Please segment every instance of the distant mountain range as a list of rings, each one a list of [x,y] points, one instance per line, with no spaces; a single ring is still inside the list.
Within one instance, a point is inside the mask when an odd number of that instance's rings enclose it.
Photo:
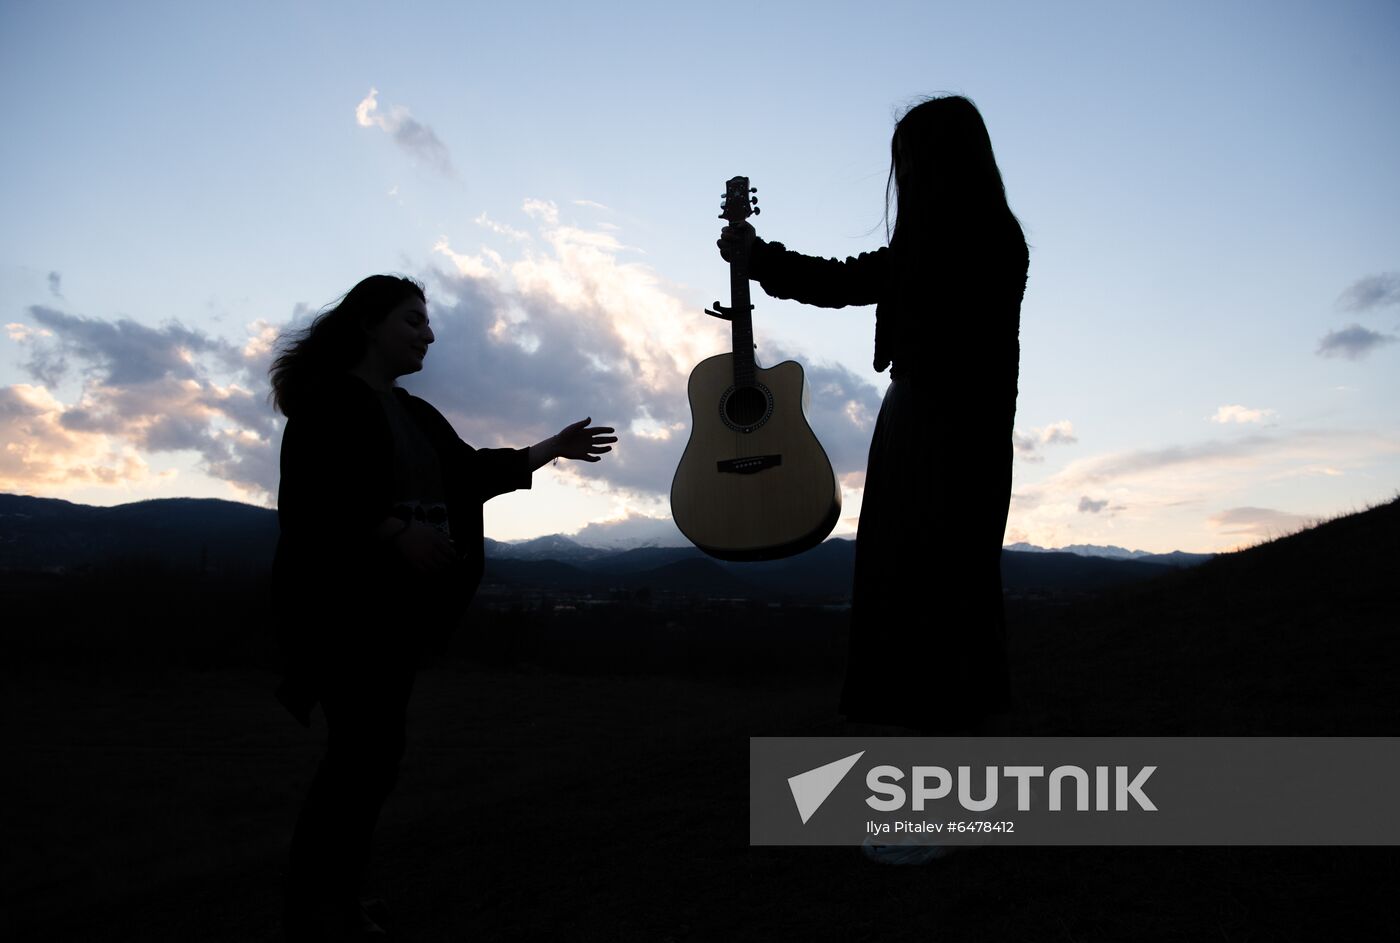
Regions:
[[[241,503],[211,499],[180,498],[150,500],[109,507],[94,507],[56,499],[0,494],[0,570],[47,571],[79,570],[120,560],[127,562],[153,562],[179,569],[245,571],[268,567],[279,530],[274,511]]]
[[[487,554],[501,559],[529,560],[543,559],[578,561],[593,559],[623,550],[642,549],[669,550],[691,550],[690,544],[663,542],[632,541],[625,544],[614,543],[609,546],[581,542],[565,535],[549,535],[524,541],[500,542],[487,539]],[[1022,553],[1067,553],[1077,556],[1156,563],[1178,566],[1193,566],[1210,559],[1215,555],[1178,551],[1162,554],[1139,550],[1128,550],[1122,547],[1079,544],[1058,548],[1045,548],[1024,542],[1007,545],[1002,549]]]
[[[92,507],[62,500],[0,494],[0,571],[63,573],[103,567],[115,563],[156,565],[174,570],[215,574],[256,574],[269,568],[278,533],[275,511],[223,500],[183,498],[150,500],[112,507]],[[714,560],[691,546],[644,546],[620,549],[589,546],[562,534],[518,542],[486,541],[486,588],[587,592],[649,591],[752,598],[839,597],[849,593],[854,554],[853,540],[834,538],[796,557],[757,563],[731,563]],[[1058,591],[1089,592],[1150,578],[1174,568],[1193,566],[1211,558],[1203,554],[1151,554],[1114,547],[1079,546],[1055,551],[1017,543],[1003,553],[1003,582],[1011,592]],[[946,555],[949,550],[930,544],[930,556]]]
[[[1067,553],[1079,556],[1134,560],[1141,562],[1162,563],[1177,566],[1193,566],[1207,561],[1216,555],[1175,551],[1163,555],[1140,550],[1129,550],[1120,547],[1084,544],[1069,545],[1064,547],[1049,549],[1023,542],[1003,546],[1005,550],[1027,553]]]

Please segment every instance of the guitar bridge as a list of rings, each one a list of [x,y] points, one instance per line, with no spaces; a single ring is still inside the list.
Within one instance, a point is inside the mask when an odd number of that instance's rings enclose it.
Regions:
[[[782,457],[779,453],[774,455],[754,456],[727,460],[717,461],[717,471],[721,473],[744,474],[753,474],[782,464]]]

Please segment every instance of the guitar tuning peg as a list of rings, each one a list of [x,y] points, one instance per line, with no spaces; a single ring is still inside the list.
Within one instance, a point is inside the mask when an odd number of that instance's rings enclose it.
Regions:
[[[755,205],[758,203],[758,199],[755,195],[755,197],[751,197],[750,202]]]
[[[761,210],[759,207],[755,206],[753,210],[753,215],[757,215],[761,214]]]
[[[749,192],[752,193],[757,193],[758,191],[756,187],[752,187]]]

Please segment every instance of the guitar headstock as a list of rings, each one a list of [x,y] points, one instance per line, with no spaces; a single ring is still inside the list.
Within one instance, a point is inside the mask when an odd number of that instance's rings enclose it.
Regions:
[[[727,181],[725,194],[719,218],[725,219],[731,223],[740,222],[752,215],[760,214],[757,196],[750,196],[757,193],[756,188],[750,188],[748,177],[736,176]]]

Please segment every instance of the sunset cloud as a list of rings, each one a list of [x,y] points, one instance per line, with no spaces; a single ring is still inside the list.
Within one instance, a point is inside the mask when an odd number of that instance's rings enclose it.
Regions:
[[[1228,535],[1209,519],[1208,508],[1239,500],[1269,483],[1304,477],[1334,478],[1361,473],[1400,454],[1400,437],[1369,432],[1318,429],[1279,434],[1254,433],[1231,440],[1215,440],[1155,449],[1128,450],[1081,458],[1041,481],[1016,484],[1012,500],[1008,533],[1014,531],[1045,547],[1077,542],[1112,542],[1112,527],[1166,534],[1168,520],[1176,533],[1177,546],[1159,546],[1153,549],[1207,549],[1205,545],[1216,540],[1215,549],[1228,549],[1239,542],[1217,543]],[[1101,515],[1094,509],[1105,500],[1113,516]]]
[[[552,202],[527,200],[526,212],[541,223],[542,247],[525,247],[521,257],[495,265],[466,265],[444,245],[440,251],[453,259],[456,273],[438,273],[438,291],[428,300],[439,338],[422,374],[406,379],[404,384],[448,412],[466,440],[495,446],[537,440],[586,415],[625,431],[637,426],[647,434],[624,436],[607,462],[587,470],[588,479],[653,497],[666,493],[690,423],[684,390],[690,367],[722,347],[723,333],[707,324],[696,325],[694,315],[647,267],[619,261],[617,240],[558,223],[558,208]],[[576,477],[579,470],[562,465],[561,473]]]
[[[707,316],[623,243],[619,230],[578,225],[552,200],[528,200],[522,208],[534,227],[520,239],[484,215],[476,218],[510,253],[483,246],[475,254],[456,250],[445,235],[432,247],[441,264],[423,273],[436,340],[422,372],[402,378],[402,386],[439,407],[466,441],[479,446],[518,446],[541,440],[584,416],[624,432],[606,462],[584,466],[565,462],[548,473],[568,486],[616,498],[621,519],[664,516],[671,481],[694,424],[687,389],[690,372],[700,361],[731,349],[728,327]],[[277,488],[281,424],[267,400],[267,369],[285,332],[306,326],[318,312],[299,304],[286,322],[260,317],[235,342],[173,321],[154,326],[129,318],[92,317],[46,306],[33,306],[7,329],[20,348],[32,384],[7,390],[8,416],[29,446],[9,451],[6,469],[12,489],[53,494],[68,483],[150,479],[162,456],[193,456],[203,474],[228,483],[249,500],[270,502]],[[770,367],[791,358],[803,363],[811,396],[808,419],[847,490],[849,516],[855,512],[881,391],[843,365],[812,360],[777,337],[758,335],[759,363]],[[1073,441],[1072,426],[1062,422],[1036,432],[1038,443]],[[74,379],[81,388],[61,402],[52,391]]]
[[[484,247],[481,252],[475,255],[454,251],[446,237],[440,237],[433,247],[433,251],[451,260],[458,274],[466,277],[483,279],[491,277],[503,267],[503,262],[499,254]]]
[[[1109,504],[1109,500],[1093,500],[1086,496],[1082,496],[1079,501],[1078,510],[1081,513],[1098,513],[1106,508]]]
[[[1078,440],[1074,432],[1073,425],[1069,420],[1062,420],[1042,428],[1034,428],[1026,431],[1014,430],[1012,436],[1013,448],[1017,459],[1027,462],[1039,463],[1044,461],[1044,456],[1038,453],[1043,446],[1076,444]]]
[[[508,446],[548,435],[585,415],[625,431],[608,461],[581,471],[564,464],[557,472],[591,487],[601,482],[646,502],[664,498],[693,424],[686,389],[690,372],[703,358],[729,350],[731,340],[724,325],[702,315],[649,267],[625,257],[629,249],[613,234],[569,224],[552,201],[526,200],[522,209],[539,227],[532,240],[516,240],[520,254],[514,258],[466,256],[441,240],[437,253],[452,260],[454,272],[439,272],[428,300],[438,339],[422,373],[405,379],[403,384],[445,410],[468,442]],[[805,374],[812,395],[809,420],[839,474],[863,469],[880,394],[875,387],[840,365],[806,361]],[[761,365],[805,358],[772,339],[759,337]]]
[[[490,218],[487,213],[484,211],[473,220],[476,224],[513,240],[523,241],[531,238],[529,233],[514,228]]]
[[[194,362],[196,357],[208,355],[228,368],[239,369],[243,366],[242,352],[229,343],[173,322],[162,328],[151,328],[128,318],[112,321],[71,315],[49,307],[35,305],[28,309],[29,316],[49,331],[60,353],[86,363],[85,373],[111,385],[122,386],[147,382],[167,375],[179,378],[193,378],[201,370]],[[33,376],[41,379],[45,366],[36,367],[32,361],[25,366]]]
[[[1211,515],[1207,521],[1223,536],[1233,538],[1253,538],[1249,542],[1272,539],[1299,531],[1314,522],[1303,516],[1273,509],[1254,507],[1236,507]]]
[[[1235,404],[1237,405],[1223,405],[1219,407],[1214,415],[1210,417],[1210,421],[1221,424],[1228,424],[1232,423],[1241,424],[1262,423],[1276,415],[1273,409],[1254,409]]]
[[[527,215],[537,218],[547,225],[557,225],[559,221],[558,207],[554,202],[550,201],[532,198],[528,198],[523,201],[522,209]]]
[[[372,87],[367,96],[358,103],[355,110],[357,124],[363,127],[377,127],[391,135],[397,145],[410,155],[423,161],[445,175],[453,175],[453,168],[448,149],[429,126],[414,119],[404,106],[395,106],[387,115],[378,112],[377,89]]]
[[[655,517],[638,513],[629,513],[619,518],[590,523],[572,535],[575,540],[586,546],[622,549],[646,546],[671,547],[689,547],[689,543],[670,517]]]
[[[124,488],[175,472],[151,472],[147,459],[160,453],[190,452],[199,455],[207,474],[226,481],[251,500],[264,500],[275,491],[277,474],[273,451],[278,423],[264,396],[255,393],[270,361],[276,328],[264,320],[250,325],[251,336],[242,347],[173,322],[154,328],[124,317],[113,321],[75,315],[43,306],[31,306],[27,315],[42,328],[12,324],[10,334],[30,352],[24,370],[41,385],[17,384],[4,389],[8,442],[4,472],[7,487],[29,493],[62,492],[66,487],[96,484]],[[70,373],[69,364],[79,367],[83,386],[75,402],[61,402],[48,388]]]
[[[1400,444],[1364,434],[1324,430],[1313,430],[1284,435],[1257,434],[1233,441],[1209,441],[1191,445],[1110,453],[1073,462],[1050,480],[1065,483],[1108,485],[1169,471],[1172,475],[1229,472],[1240,469],[1258,469],[1265,464],[1293,465],[1300,461],[1313,461],[1333,456],[1374,454],[1378,450],[1389,452],[1400,451]]]
[[[35,338],[52,336],[52,332],[46,329],[36,329],[28,325],[17,322],[12,322],[5,325],[8,337],[12,341],[23,343]]]
[[[67,488],[94,484],[121,487],[142,483],[156,477],[133,445],[103,432],[69,428],[62,421],[66,407],[44,388],[27,384],[16,384],[0,389],[0,437],[6,444],[0,454],[0,491],[22,493],[60,492]]]

